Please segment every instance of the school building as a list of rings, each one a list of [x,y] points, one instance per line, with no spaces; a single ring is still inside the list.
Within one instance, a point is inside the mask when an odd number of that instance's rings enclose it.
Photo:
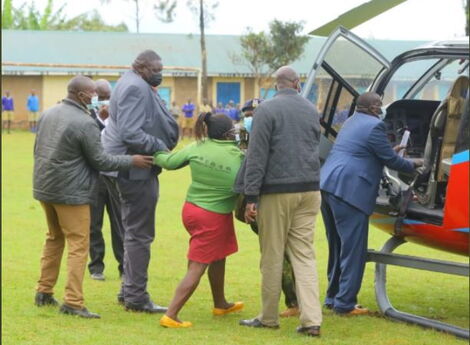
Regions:
[[[120,75],[125,72],[137,55],[145,49],[153,49],[161,56],[164,66],[170,66],[163,71],[164,80],[157,90],[169,106],[173,101],[181,107],[189,97],[196,103],[198,96],[198,70],[201,66],[199,36],[190,34],[146,34],[106,32],[27,31],[2,30],[2,95],[7,89],[15,101],[15,116],[14,127],[27,127],[26,99],[33,88],[40,99],[41,111],[57,103],[66,96],[66,84],[76,74],[88,75],[94,79],[104,78],[115,84]],[[240,55],[241,50],[239,36],[223,35],[207,35],[206,39],[208,62],[208,92],[210,101],[214,106],[218,103],[227,104],[230,100],[242,104],[249,99],[267,94],[267,99],[276,92],[270,88],[270,82],[261,88],[255,80],[255,76],[248,65],[235,56]],[[318,37],[311,37],[301,58],[291,64],[305,80],[325,39]],[[420,45],[425,42],[409,41],[369,40],[372,45],[390,59],[402,52]],[[351,56],[351,62],[356,57]],[[397,93],[400,87],[397,83]]]

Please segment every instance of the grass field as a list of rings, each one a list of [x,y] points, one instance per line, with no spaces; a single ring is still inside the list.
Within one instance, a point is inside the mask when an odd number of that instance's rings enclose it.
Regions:
[[[178,330],[161,328],[158,323],[159,316],[126,312],[115,302],[119,286],[117,266],[111,253],[109,223],[105,223],[104,230],[107,246],[105,282],[91,280],[87,274],[84,285],[86,304],[90,310],[101,314],[101,320],[86,320],[58,314],[56,308],[38,308],[33,305],[35,287],[39,272],[39,261],[46,230],[45,218],[38,202],[32,198],[33,134],[18,131],[8,135],[2,135],[2,339],[4,345],[52,345],[87,344],[100,345],[193,344],[210,345],[251,344],[305,344],[309,343],[347,345],[371,344],[390,345],[402,345],[406,344],[427,345],[465,344],[465,342],[449,335],[388,320],[378,315],[352,318],[338,317],[325,310],[321,339],[314,339],[295,334],[298,319],[281,320],[281,329],[276,331],[238,327],[238,319],[255,317],[260,308],[260,276],[258,267],[259,255],[257,239],[247,226],[237,222],[236,226],[240,252],[227,259],[226,294],[232,300],[243,300],[246,308],[239,314],[216,318],[211,315],[211,297],[207,279],[203,279],[197,291],[182,311],[181,318],[195,323],[192,329]],[[180,221],[180,211],[190,179],[188,168],[178,171],[162,173],[160,177],[160,199],[157,209],[156,239],[153,244],[149,273],[149,292],[156,303],[167,305],[178,282],[185,272],[188,237]],[[468,328],[469,324],[469,279],[440,274],[393,267],[389,269],[388,287],[392,302],[397,308]],[[322,299],[326,288],[327,246],[322,221],[318,218],[315,243]],[[373,264],[368,264],[359,298],[360,303],[377,312],[374,291]],[[466,262],[467,258],[448,254],[407,243],[399,249],[400,253]],[[371,227],[369,248],[379,249],[389,236]],[[58,299],[62,299],[66,269],[64,260],[55,294]]]

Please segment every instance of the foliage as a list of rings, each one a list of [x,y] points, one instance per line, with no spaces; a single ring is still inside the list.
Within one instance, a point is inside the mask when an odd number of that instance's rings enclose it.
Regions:
[[[215,18],[213,13],[218,6],[218,1],[204,0],[187,0],[186,5],[195,16],[198,17],[199,22],[201,55],[201,88],[202,98],[208,98],[207,61],[207,54],[205,42],[205,29],[210,21]],[[177,6],[177,0],[157,0],[154,8],[157,18],[163,22],[169,23],[174,20],[175,12],[174,12]]]
[[[122,23],[118,25],[107,25],[103,20],[96,9],[91,11],[77,16],[67,21],[62,24],[58,25],[57,30],[88,31],[104,31],[127,32],[128,30],[126,24]]]
[[[139,33],[140,31],[140,19],[141,19],[140,15],[141,7],[140,9],[141,1],[143,0],[124,0],[127,1],[133,1],[135,5],[135,14],[136,32]],[[109,4],[112,0],[100,0],[101,3],[105,4]],[[126,30],[124,31],[128,31],[126,26]],[[118,30],[116,31],[120,31],[122,30]],[[125,24],[120,24],[123,25]]]
[[[269,35],[263,32],[255,33],[249,28],[247,34],[241,36],[240,40],[242,51],[240,55],[232,54],[231,58],[234,63],[246,63],[255,76],[258,86],[264,85],[275,70],[282,66],[287,65],[300,58],[303,53],[305,45],[308,41],[309,37],[298,34],[303,30],[303,22],[282,22],[278,20],[274,20],[269,25]]]
[[[106,215],[103,231],[106,243],[105,269],[106,281],[91,280],[87,272],[84,281],[85,304],[90,310],[101,314],[102,320],[87,320],[60,315],[55,307],[36,308],[33,304],[34,288],[38,277],[41,251],[45,239],[46,221],[39,203],[32,198],[32,183],[34,134],[15,130],[10,135],[1,135],[2,165],[2,345],[127,345],[131,344],[146,345],[162,344],[167,345],[288,345],[311,344],[334,345],[462,345],[466,342],[449,335],[389,320],[379,315],[346,318],[334,315],[330,310],[324,310],[321,339],[311,340],[294,332],[299,323],[298,318],[281,319],[281,330],[250,329],[238,326],[238,321],[256,316],[260,309],[259,245],[256,237],[246,225],[236,221],[239,252],[227,258],[226,293],[230,301],[240,300],[245,302],[245,310],[222,317],[213,317],[210,288],[206,276],[202,279],[199,287],[180,313],[181,319],[193,321],[194,328],[181,330],[164,329],[158,325],[159,315],[126,312],[115,300],[120,284],[116,262],[112,254],[109,223]],[[187,167],[176,171],[165,171],[160,174],[160,194],[156,214],[156,238],[152,245],[148,290],[155,303],[167,306],[178,283],[185,273],[187,262],[186,255],[189,237],[182,224],[180,214],[191,175]],[[394,305],[404,310],[468,328],[469,319],[468,278],[395,267],[388,267],[388,289]],[[317,261],[321,299],[325,297],[328,247],[321,217],[318,217],[314,243]],[[468,263],[468,258],[449,254],[412,244],[407,244],[399,248],[399,253]],[[377,311],[374,293],[374,265],[369,263],[366,267],[364,280],[359,297],[359,302],[373,311]],[[61,264],[61,271],[55,291],[56,299],[61,300],[64,294],[67,258],[66,251]],[[371,227],[369,237],[369,248],[379,249],[389,236]],[[279,306],[284,309],[283,296]]]
[[[2,29],[6,29],[11,27],[13,23],[13,15],[12,0],[4,0],[2,14]]]
[[[25,3],[18,7],[13,7],[10,0],[5,0],[2,16],[2,29],[32,30],[65,30],[88,31],[128,31],[127,26],[123,23],[116,25],[107,25],[96,10],[82,14],[68,20],[63,13],[66,3],[55,12],[53,0],[48,0],[46,7],[42,12],[36,8],[34,1],[29,4]]]

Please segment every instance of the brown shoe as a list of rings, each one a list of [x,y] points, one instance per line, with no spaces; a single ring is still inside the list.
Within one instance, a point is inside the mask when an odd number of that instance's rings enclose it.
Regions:
[[[339,315],[350,316],[354,316],[370,314],[368,309],[363,307],[360,305],[356,305],[354,309],[346,313],[342,313]]]
[[[279,314],[281,318],[282,317],[284,318],[293,317],[298,317],[300,314],[299,308],[297,307],[290,307],[292,308],[288,308],[284,311]]]
[[[315,337],[319,337],[320,335],[320,326],[317,326],[305,327],[300,326],[296,328],[297,333],[303,334],[309,336]]]

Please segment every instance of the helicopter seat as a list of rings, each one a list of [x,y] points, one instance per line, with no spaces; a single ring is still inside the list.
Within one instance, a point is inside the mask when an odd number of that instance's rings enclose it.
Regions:
[[[455,150],[458,129],[465,102],[465,97],[468,92],[469,78],[466,76],[460,76],[454,81],[446,98],[442,101],[432,116],[424,153],[424,160],[423,165],[419,170],[421,177],[418,181],[416,188],[420,191],[420,184],[426,184],[426,190],[417,194],[421,204],[427,205],[433,209],[435,206],[438,182],[444,182],[446,174],[446,164],[439,164],[443,161],[448,161],[452,156]],[[441,162],[434,162],[438,157]],[[435,170],[433,169],[437,169],[437,175]]]

